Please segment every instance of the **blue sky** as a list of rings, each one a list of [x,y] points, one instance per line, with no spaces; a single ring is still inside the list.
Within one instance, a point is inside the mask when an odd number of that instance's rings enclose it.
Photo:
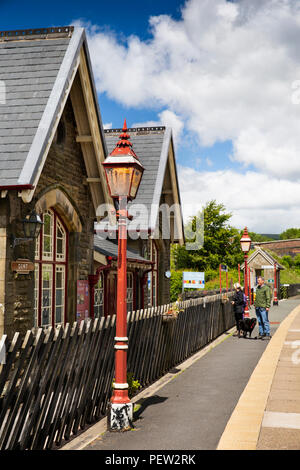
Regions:
[[[299,126],[300,100],[295,99],[300,85],[300,52],[297,46],[300,41],[300,2],[296,0],[166,0],[95,1],[91,0],[40,1],[0,0],[0,30],[70,25],[76,22],[86,28],[103,123],[108,127],[121,127],[126,116],[128,126],[160,124],[171,126],[175,137],[179,180],[184,217],[191,215],[206,202],[215,199],[233,213],[231,223],[240,229],[247,225],[251,231],[262,233],[279,233],[292,225],[300,228],[300,137]],[[193,206],[196,201],[199,207]]]
[[[53,0],[49,3],[36,0],[25,2],[18,0],[11,1],[5,0],[0,0],[1,13],[0,30],[71,25],[76,19],[88,23],[97,24],[103,31],[116,33],[121,42],[131,35],[136,35],[143,41],[151,40],[152,34],[149,25],[149,16],[168,15],[175,20],[181,20],[181,9],[185,2],[184,0],[132,0],[125,2],[118,0],[111,1],[103,0],[94,1],[90,0],[82,1],[83,0],[63,1]],[[189,139],[181,138],[177,148],[177,160],[179,164],[184,163],[193,168],[218,169],[231,167],[232,163],[229,158],[232,148],[231,142],[227,140],[224,144],[220,142],[208,147],[199,147],[198,143],[193,142],[194,136],[189,135]],[[103,123],[111,123],[113,127],[121,127],[125,117],[129,127],[132,123],[153,121],[157,121],[157,113],[161,110],[159,106],[149,107],[135,106],[131,107],[125,106],[120,102],[108,98],[107,94],[99,92],[99,100]]]

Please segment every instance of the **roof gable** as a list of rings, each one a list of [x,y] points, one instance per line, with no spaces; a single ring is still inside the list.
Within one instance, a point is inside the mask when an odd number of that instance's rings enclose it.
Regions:
[[[55,37],[46,41],[33,39],[0,41],[0,80],[5,83],[5,104],[0,104],[0,186],[6,185],[31,184],[31,180],[23,177],[20,182],[19,179],[25,163],[32,146],[47,103],[49,99],[71,39],[68,31],[66,36],[58,39]]]
[[[84,129],[90,142],[82,144],[87,173],[90,178],[96,178],[104,183],[104,175],[101,163],[105,158],[106,150],[100,114],[84,29],[80,28],[66,27],[57,39],[57,34],[50,31],[46,34],[30,36],[10,36],[8,41],[0,38],[0,58],[3,62],[0,72],[0,80],[7,79],[6,96],[6,105],[0,105],[0,166],[0,189],[20,189],[20,194],[26,203],[31,200],[54,136],[67,99],[71,92],[77,75],[82,88],[82,97],[81,109],[88,108],[88,117],[76,112],[77,103],[72,100],[77,127],[82,130],[84,119],[92,124]],[[93,181],[91,189],[95,210],[101,202],[111,202],[105,184],[97,185]]]
[[[259,248],[255,248],[255,251],[249,256],[248,261],[247,260],[248,265],[255,260],[256,257],[261,257],[270,265],[274,266],[275,262],[279,269],[285,269],[283,265],[282,265],[269,253],[258,247]],[[241,266],[241,269],[244,269],[244,262]]]
[[[143,175],[136,199],[128,205],[129,210],[141,206],[146,208],[145,213],[141,213],[139,218],[141,231],[146,230],[154,233],[157,228],[158,222],[159,208],[162,198],[166,177],[166,171],[170,172],[171,188],[166,188],[171,194],[173,202],[178,204],[178,209],[175,217],[177,226],[177,232],[179,235],[176,241],[183,242],[183,228],[182,215],[180,205],[180,198],[171,128],[159,127],[153,127],[133,128],[126,130],[130,135],[130,140],[133,144],[133,148],[141,163],[145,169]],[[112,152],[116,145],[117,140],[122,130],[120,129],[109,129],[104,131],[108,153]]]

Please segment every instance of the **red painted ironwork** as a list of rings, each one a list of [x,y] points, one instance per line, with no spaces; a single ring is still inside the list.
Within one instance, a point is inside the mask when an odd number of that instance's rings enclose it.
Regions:
[[[127,264],[126,260],[127,246],[127,197],[120,197],[119,202],[120,204],[118,226],[119,231],[118,244],[117,290],[117,304],[116,327],[115,360],[115,386],[111,400],[111,404],[121,404],[130,403],[130,400],[128,396],[128,388],[122,389],[117,387],[118,385],[127,383],[127,341],[123,338],[127,338],[127,304],[126,300],[127,296]]]
[[[277,288],[277,266],[275,262],[274,265],[274,294],[273,305],[278,305]]]
[[[249,317],[249,303],[248,284],[248,267],[247,262],[248,258],[248,254],[245,254],[244,257],[244,264],[245,262],[244,271],[244,275],[245,277],[244,282],[244,286],[246,298],[246,304],[244,312],[244,317]]]

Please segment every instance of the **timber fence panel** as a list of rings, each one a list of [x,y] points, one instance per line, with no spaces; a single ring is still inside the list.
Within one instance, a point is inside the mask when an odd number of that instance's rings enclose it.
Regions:
[[[0,370],[0,449],[30,449],[35,450],[56,448],[105,415],[111,397],[115,358],[114,343],[116,315],[105,318],[85,321],[62,327],[28,331],[24,338],[16,332],[11,341],[3,336],[0,343],[5,345],[5,361]],[[220,295],[208,297],[195,298],[181,302],[178,307],[183,308],[176,317],[171,318],[165,313],[173,306],[167,305],[130,312],[127,317],[129,347],[127,361],[127,370],[133,374],[134,379],[139,381],[143,388],[149,385],[233,326],[235,322],[231,303],[222,299]]]

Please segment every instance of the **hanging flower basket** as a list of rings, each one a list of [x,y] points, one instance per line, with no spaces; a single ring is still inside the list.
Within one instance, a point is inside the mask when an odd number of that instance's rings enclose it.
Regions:
[[[226,303],[230,300],[229,299],[227,294],[223,294],[222,297],[222,303]]]
[[[179,312],[181,312],[184,310],[181,308],[179,308],[179,304],[178,302],[174,302],[172,306],[165,312],[164,312],[162,316],[163,318],[163,322],[168,322],[176,320],[178,317]]]
[[[170,310],[167,311],[163,313],[162,318],[163,316],[163,322],[168,322],[173,321],[177,319],[178,315],[177,313],[170,309]]]

